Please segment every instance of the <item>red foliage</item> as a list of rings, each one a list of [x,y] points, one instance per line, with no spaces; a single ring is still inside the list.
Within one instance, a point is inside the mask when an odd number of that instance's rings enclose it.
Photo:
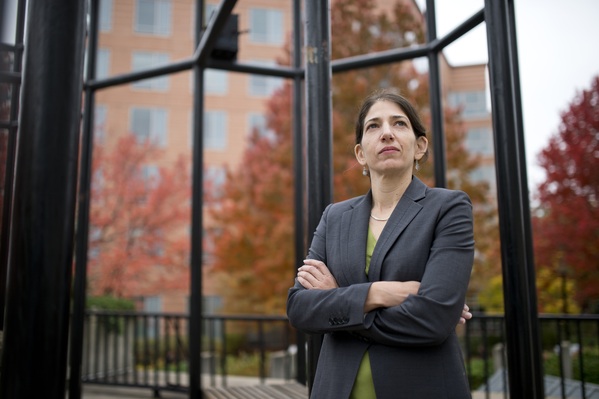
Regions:
[[[538,187],[538,199],[543,214],[534,221],[535,233],[535,254],[538,266],[554,268],[559,273],[567,272],[577,283],[578,288],[576,297],[583,310],[599,299],[599,103],[599,77],[595,77],[589,90],[585,90],[577,96],[562,115],[558,133],[551,138],[547,146],[539,155],[539,163],[546,171],[546,180]]]

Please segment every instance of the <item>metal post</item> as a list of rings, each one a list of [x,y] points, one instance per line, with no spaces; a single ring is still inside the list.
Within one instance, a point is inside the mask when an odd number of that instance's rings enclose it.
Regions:
[[[294,197],[295,267],[301,265],[306,253],[305,216],[305,202],[304,157],[304,152],[305,146],[302,127],[302,83],[303,77],[296,75],[293,79],[293,143],[294,165]],[[293,0],[293,67],[299,70],[302,66],[301,15],[301,0]],[[296,380],[305,386],[307,382],[306,371],[306,335],[298,330],[296,335],[297,353]]]
[[[520,91],[513,0],[485,0],[485,18],[487,30],[494,135],[495,139],[498,202],[501,242],[506,332],[510,398],[544,398],[544,392],[537,310],[532,240],[526,171]]]
[[[2,218],[2,225],[0,229],[0,330],[4,330],[4,319],[9,249],[11,215],[13,199],[14,168],[15,164],[18,129],[18,124],[12,122],[16,122],[18,118],[20,95],[20,84],[13,83],[11,89],[10,111],[9,120],[8,136],[6,148],[6,157],[4,183]],[[22,68],[24,24],[25,18],[25,1],[20,1],[17,5],[17,10],[13,56],[14,56],[12,72],[16,73],[20,73]],[[4,24],[7,17],[5,9],[0,19]],[[5,2],[3,7],[7,7]]]
[[[438,187],[447,187],[446,171],[445,138],[443,122],[443,110],[441,100],[442,99],[441,90],[439,62],[437,51],[432,50],[428,52],[429,74],[429,96],[433,141],[435,149],[433,153],[434,157],[434,163],[435,185]],[[435,5],[435,0],[427,0],[426,7],[427,35],[427,42],[430,43],[437,39],[436,28]]]
[[[82,388],[81,377],[83,350],[87,279],[87,268],[91,190],[94,120],[95,90],[86,86],[84,104],[80,169],[78,195],[76,240],[75,245],[75,266],[73,290],[73,305],[71,326],[70,355],[69,399],[81,399]],[[86,74],[86,80],[94,80],[96,76],[96,61],[98,44],[99,0],[90,0]]]
[[[329,1],[313,1],[309,0],[304,2],[305,8],[305,22],[306,104],[307,156],[307,226],[308,242],[310,242],[324,209],[332,201],[332,120],[331,79],[330,50],[331,46],[330,37],[330,8]],[[322,335],[311,335],[309,341],[308,375],[310,388],[313,382],[318,358],[322,341]]]
[[[77,165],[79,145],[85,13],[85,2],[69,1],[29,0],[27,15],[28,24],[19,121],[19,142],[17,150],[9,261],[9,275],[2,360],[0,395],[4,399],[51,398],[65,398],[68,333],[74,229]]]
[[[202,64],[196,63],[192,70],[194,80],[193,97],[193,135],[192,158],[192,206],[191,223],[190,290],[189,319],[189,399],[198,399],[202,398],[201,369],[202,303],[202,294],[203,214],[203,141],[204,81],[203,76],[204,68]],[[204,0],[196,0],[196,44],[201,44],[202,34]]]

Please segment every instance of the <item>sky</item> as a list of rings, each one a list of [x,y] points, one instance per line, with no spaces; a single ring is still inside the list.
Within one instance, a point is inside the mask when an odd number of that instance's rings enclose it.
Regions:
[[[557,134],[561,119],[561,114],[566,111],[578,93],[591,87],[592,78],[599,75],[599,53],[595,42],[599,35],[599,0],[514,0],[524,128],[529,190],[534,194],[536,187],[546,178],[543,169],[538,166],[537,156],[547,145],[550,137]],[[456,66],[487,62],[486,27],[483,23],[451,45],[447,47],[444,53],[450,64]],[[437,36],[441,37],[453,29],[466,19],[484,7],[484,0],[436,0]],[[416,0],[422,7],[425,0]]]

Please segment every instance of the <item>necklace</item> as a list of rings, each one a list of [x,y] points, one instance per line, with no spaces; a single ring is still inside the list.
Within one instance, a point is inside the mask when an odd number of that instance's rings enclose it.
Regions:
[[[377,221],[387,221],[390,217],[390,216],[386,218],[378,218],[372,215],[372,214],[371,212],[370,217],[373,219]]]

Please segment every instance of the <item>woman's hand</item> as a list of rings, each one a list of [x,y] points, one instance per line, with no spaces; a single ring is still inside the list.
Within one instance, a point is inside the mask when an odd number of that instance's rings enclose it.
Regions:
[[[299,283],[306,289],[319,289],[323,290],[335,288],[339,288],[336,280],[332,275],[326,265],[321,261],[310,259],[305,259],[303,265],[298,269],[297,278]]]
[[[467,304],[464,304],[461,317],[460,316],[459,324],[466,324],[466,321],[469,320],[473,317],[472,313],[469,312],[469,308]]]

